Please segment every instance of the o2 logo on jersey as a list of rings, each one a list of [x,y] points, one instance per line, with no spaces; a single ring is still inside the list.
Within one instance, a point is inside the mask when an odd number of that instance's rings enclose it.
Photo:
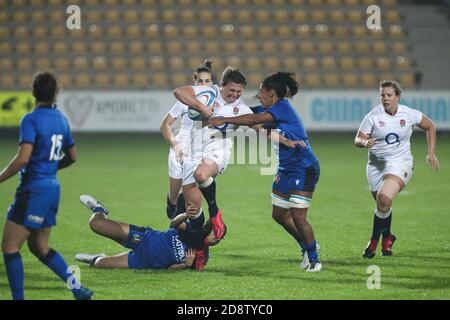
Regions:
[[[52,135],[51,139],[52,143],[49,159],[51,161],[58,161],[61,159],[61,155],[62,145],[63,135]]]
[[[386,143],[390,145],[391,144],[397,143],[397,147],[399,146],[401,142],[400,143],[400,138],[398,134],[394,133],[390,133],[386,135],[385,139]]]

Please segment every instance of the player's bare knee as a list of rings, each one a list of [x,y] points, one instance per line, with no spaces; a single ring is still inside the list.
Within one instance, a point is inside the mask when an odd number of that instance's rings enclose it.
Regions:
[[[389,198],[389,197],[382,193],[378,193],[377,196],[377,206],[378,210],[382,212],[388,212],[392,204],[392,199]]]
[[[206,181],[209,177],[201,170],[196,170],[194,173],[194,179],[195,179],[197,183],[202,183],[206,182]]]

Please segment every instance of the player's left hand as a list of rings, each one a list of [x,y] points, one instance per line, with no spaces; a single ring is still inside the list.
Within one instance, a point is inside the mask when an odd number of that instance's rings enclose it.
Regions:
[[[293,141],[289,140],[285,142],[286,146],[290,147],[291,148],[295,148],[296,146],[300,146],[304,148],[307,148],[307,144],[302,140]]]
[[[194,263],[195,255],[195,249],[189,248],[186,252],[186,258],[185,262],[187,267],[189,268],[192,267],[193,261]]]
[[[193,205],[188,205],[186,209],[186,215],[188,218],[192,218],[196,216],[198,214],[199,210],[200,209]]]
[[[223,117],[213,117],[215,118],[210,118],[208,122],[209,127],[220,126],[226,123],[225,122],[223,119]]]
[[[434,171],[438,172],[439,170],[439,162],[435,154],[428,154],[426,158],[426,162]]]

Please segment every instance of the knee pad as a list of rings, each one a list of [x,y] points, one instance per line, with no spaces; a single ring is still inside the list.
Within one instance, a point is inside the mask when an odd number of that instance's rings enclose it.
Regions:
[[[305,208],[309,208],[311,200],[312,199],[297,195],[291,195],[290,199],[289,197],[290,207],[294,208],[298,208],[302,209]]]
[[[272,199],[272,205],[285,209],[289,209],[290,207],[290,202],[284,198],[281,197],[277,195],[272,193],[271,195]]]

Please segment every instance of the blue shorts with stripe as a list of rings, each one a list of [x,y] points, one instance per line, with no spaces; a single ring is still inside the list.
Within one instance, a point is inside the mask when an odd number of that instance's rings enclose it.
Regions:
[[[314,192],[317,183],[319,179],[320,173],[320,167],[317,161],[310,166],[306,168],[300,168],[293,171],[278,170],[273,182],[272,189],[279,192],[290,196],[293,192],[297,191]]]
[[[58,210],[60,194],[60,185],[57,179],[51,178],[43,178],[24,182],[19,185],[16,191],[14,202],[9,208],[7,215],[7,219],[14,222],[29,228],[36,229],[51,227],[56,225],[56,215]]]

